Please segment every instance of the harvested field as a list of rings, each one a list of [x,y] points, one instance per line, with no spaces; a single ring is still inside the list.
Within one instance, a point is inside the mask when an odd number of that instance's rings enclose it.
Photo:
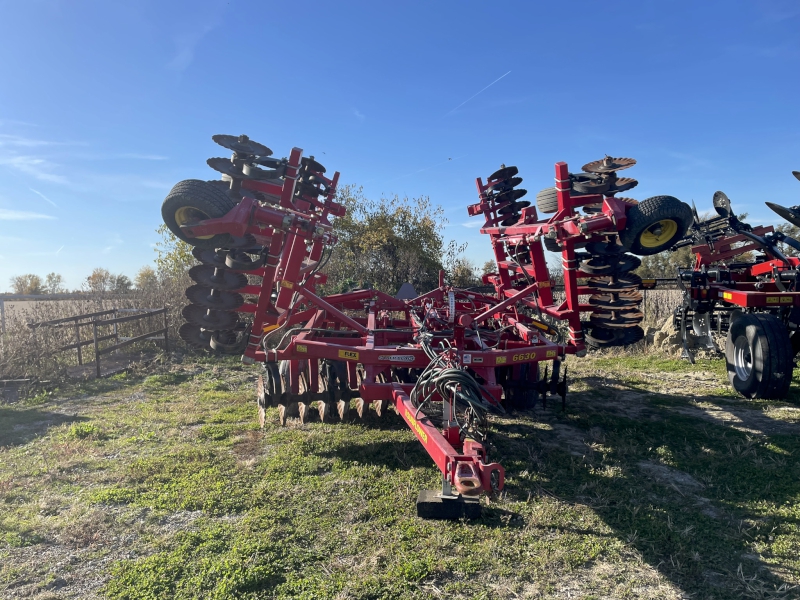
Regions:
[[[345,423],[279,427],[275,413],[264,432],[257,428],[253,384],[258,371],[232,362],[185,362],[148,375],[121,375],[12,405],[0,405],[0,590],[2,598],[659,598],[798,598],[800,592],[800,387],[794,382],[789,401],[742,401],[731,394],[724,375],[724,361],[698,361],[697,365],[657,356],[597,356],[568,362],[575,383],[565,414],[556,406],[494,420],[495,457],[508,469],[505,496],[487,504],[479,522],[428,522],[416,518],[414,501],[420,489],[438,486],[438,470],[397,415]]]

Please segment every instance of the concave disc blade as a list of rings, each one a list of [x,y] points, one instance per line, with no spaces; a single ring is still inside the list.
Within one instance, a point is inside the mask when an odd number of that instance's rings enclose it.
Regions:
[[[618,345],[618,340],[621,336],[619,333],[613,330],[604,328],[594,327],[590,333],[585,333],[586,343],[593,347],[598,348],[612,347]]]
[[[512,203],[499,209],[498,213],[503,214],[516,213],[531,205],[529,201],[521,201]]]
[[[502,221],[500,224],[501,227],[508,227],[513,225],[518,222],[520,217],[517,215],[515,215],[511,217]]]
[[[198,325],[191,323],[184,323],[179,329],[179,335],[188,345],[199,348],[210,348],[211,332],[203,329]]]
[[[641,258],[637,256],[629,254],[624,254],[622,258],[619,262],[616,267],[616,273],[627,273],[636,269],[641,265]]]
[[[581,270],[588,274],[600,276],[613,274],[617,275],[626,274],[638,268],[641,264],[641,259],[635,255],[625,254],[621,256],[614,255],[597,256],[580,263]]]
[[[206,307],[226,311],[232,311],[244,304],[244,299],[240,294],[227,291],[217,291],[201,285],[194,285],[186,289],[185,296],[193,303]]]
[[[612,195],[621,192],[630,190],[638,185],[638,180],[631,178],[618,178],[612,185],[609,189],[606,195]]]
[[[217,269],[210,265],[196,265],[189,270],[189,276],[197,283],[210,288],[227,291],[241,289],[247,285],[247,278],[244,274],[236,273],[226,269]]]
[[[642,295],[637,293],[635,294],[617,294],[615,298],[612,294],[595,295],[590,297],[589,301],[589,305],[601,311],[632,309],[639,306],[642,301]]]
[[[502,180],[508,179],[518,174],[518,168],[515,166],[510,166],[508,167],[503,167],[493,173],[488,177],[487,181],[491,181]]]
[[[211,248],[192,248],[192,255],[198,260],[205,265],[211,265],[220,269],[225,269],[225,258],[228,254],[226,251],[221,253]]]
[[[210,265],[220,268],[225,268],[225,259],[227,255],[227,252],[220,253],[213,249],[194,247],[192,251],[193,256],[203,264]]]
[[[326,172],[326,168],[321,164],[315,160],[311,157],[305,157],[301,159],[301,165],[307,169],[306,170],[314,172],[323,174]]]
[[[212,330],[223,330],[232,329],[238,324],[238,317],[236,313],[211,309],[201,306],[193,304],[188,304],[182,311],[183,317],[188,321],[205,329]]]
[[[221,134],[212,135],[212,140],[218,144],[239,154],[244,154],[258,156],[269,156],[273,153],[269,148],[250,139],[245,135],[238,136]]]
[[[244,173],[227,158],[222,158],[218,157],[216,158],[211,158],[207,160],[207,165],[217,171],[232,178],[239,179],[245,178]]]
[[[591,275],[606,275],[611,274],[614,270],[615,265],[610,261],[610,257],[605,257],[597,256],[580,263],[580,270]]]
[[[631,158],[615,158],[608,156],[604,157],[606,158],[588,163],[582,167],[583,171],[595,173],[605,173],[614,172],[632,167],[636,164],[636,160]]]
[[[513,188],[522,183],[523,179],[520,177],[513,177],[511,178],[500,182],[487,188],[487,192],[492,192],[497,193],[507,191]]]
[[[644,338],[644,333],[641,327],[634,326],[627,329],[620,329],[614,330],[601,327],[593,327],[590,334],[585,335],[586,340],[588,345],[598,348],[604,348],[622,346],[632,344],[639,341]]]
[[[641,285],[642,281],[641,277],[632,273],[628,274],[604,281],[592,281],[590,286],[599,293],[619,291],[632,289],[636,289]],[[590,293],[595,293],[594,291]]]
[[[765,202],[766,205],[772,210],[787,221],[797,226],[800,226],[800,210],[798,210],[793,207],[789,208],[770,202]]]
[[[643,313],[636,311],[616,311],[612,312],[595,312],[590,317],[591,326],[615,329],[621,329],[633,327],[641,323],[644,317]]]
[[[795,177],[796,179],[800,180],[800,171],[792,171],[792,173]]]
[[[488,198],[496,202],[503,202],[508,201],[517,200],[527,194],[527,190],[522,188],[518,189],[515,189],[489,196]]]

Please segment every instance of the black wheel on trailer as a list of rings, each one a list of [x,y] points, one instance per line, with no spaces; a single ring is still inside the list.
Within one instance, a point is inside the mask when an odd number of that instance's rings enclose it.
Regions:
[[[547,188],[537,193],[536,199],[537,211],[541,213],[554,213],[558,211],[558,197],[556,187]]]
[[[236,206],[228,194],[209,182],[198,180],[184,180],[175,185],[165,199],[162,205],[162,217],[165,224],[175,236],[195,247],[208,248],[216,248],[228,246],[232,239],[228,234],[222,234],[203,236],[195,238],[187,236],[180,227],[204,220],[222,217]]]
[[[671,196],[654,196],[630,207],[627,213],[627,220],[625,229],[619,233],[620,240],[625,248],[638,255],[645,256],[656,254],[668,249],[679,240],[684,237],[693,220],[692,210],[687,204]]]
[[[757,399],[779,399],[787,396],[792,377],[794,353],[787,329],[783,323],[771,314],[745,313],[731,323],[726,340],[725,353],[729,380],[736,391],[746,398]]]

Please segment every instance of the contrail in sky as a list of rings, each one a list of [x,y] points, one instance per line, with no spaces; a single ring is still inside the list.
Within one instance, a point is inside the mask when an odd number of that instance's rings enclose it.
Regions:
[[[472,96],[444,115],[445,117],[448,116],[477,96],[512,72],[509,71],[488,85]]]
[[[57,208],[57,205],[43,194],[40,192],[32,188],[29,188],[30,190],[41,197],[53,206]]]

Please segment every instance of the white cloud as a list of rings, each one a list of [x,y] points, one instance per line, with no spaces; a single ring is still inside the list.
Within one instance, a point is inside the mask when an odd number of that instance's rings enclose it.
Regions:
[[[354,116],[358,119],[363,122],[366,118],[367,117],[356,108],[353,108],[352,111]]]
[[[35,147],[61,145],[61,144],[57,142],[28,138],[21,136],[9,134],[0,134],[0,147]]]
[[[0,220],[20,221],[23,220],[50,220],[55,219],[55,217],[48,215],[26,211],[22,211],[10,209],[4,209],[0,208]]]
[[[52,172],[57,165],[45,159],[32,156],[13,155],[15,156],[8,156],[0,157],[0,165],[8,166],[28,175],[30,175],[40,180],[45,181],[62,184],[68,183],[67,178]]]
[[[479,220],[476,219],[471,221],[465,222],[461,224],[463,227],[470,228],[475,228],[482,227],[484,223]]]

